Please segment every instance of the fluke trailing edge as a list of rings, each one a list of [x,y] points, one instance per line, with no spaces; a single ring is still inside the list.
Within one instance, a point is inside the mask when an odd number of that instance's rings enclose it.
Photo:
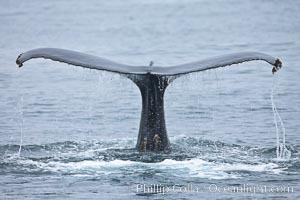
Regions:
[[[95,56],[68,50],[52,48],[39,48],[24,53],[18,56],[16,63],[21,67],[24,62],[33,58],[43,58],[91,69],[102,70],[121,74],[133,81],[137,85],[140,90],[142,98],[142,109],[139,132],[136,148],[141,151],[167,151],[171,148],[166,129],[164,111],[164,94],[167,87],[173,80],[185,74],[217,68],[254,60],[262,60],[267,62],[273,66],[272,73],[274,73],[282,67],[282,64],[280,60],[266,54],[254,52],[243,52],[230,54],[214,57],[196,62],[174,66],[165,67],[153,66],[153,63],[148,66],[132,66],[118,63]]]

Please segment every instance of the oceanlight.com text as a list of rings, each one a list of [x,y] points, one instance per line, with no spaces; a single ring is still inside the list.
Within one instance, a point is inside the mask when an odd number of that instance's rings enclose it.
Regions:
[[[199,193],[203,192],[216,193],[250,193],[254,194],[259,193],[294,193],[294,187],[287,185],[251,185],[247,184],[235,185],[224,185],[210,184],[200,185],[188,184],[184,185],[180,184],[168,185],[168,186],[160,184],[136,184],[136,193],[151,194],[155,193],[159,193],[164,194],[173,192],[176,193]]]

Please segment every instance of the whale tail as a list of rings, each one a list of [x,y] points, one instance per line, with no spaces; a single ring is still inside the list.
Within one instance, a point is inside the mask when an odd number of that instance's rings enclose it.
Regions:
[[[149,66],[132,66],[118,63],[102,58],[95,56],[69,50],[50,48],[41,48],[37,49],[34,49],[19,55],[16,61],[19,67],[22,67],[25,61],[35,58],[44,58],[86,68],[107,71],[120,74],[130,79],[137,85],[140,90],[142,98],[142,108],[139,132],[136,147],[139,151],[167,151],[171,149],[170,141],[168,137],[165,123],[164,106],[164,94],[167,87],[173,80],[185,74],[223,67],[254,60],[261,60],[265,61],[273,66],[272,73],[274,73],[282,67],[282,64],[280,60],[266,54],[254,52],[245,52],[229,54],[206,59],[196,62],[173,66],[165,67],[153,66],[153,61],[150,62]]]

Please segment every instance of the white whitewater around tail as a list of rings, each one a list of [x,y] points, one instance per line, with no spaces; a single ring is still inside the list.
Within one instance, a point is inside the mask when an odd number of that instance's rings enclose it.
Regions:
[[[286,160],[290,159],[291,155],[291,152],[287,149],[285,141],[286,137],[286,134],[284,125],[282,120],[279,114],[276,106],[274,102],[274,91],[276,80],[276,78],[274,74],[273,81],[271,95],[272,110],[273,112],[274,120],[276,131],[276,138],[277,144],[276,151],[277,159],[280,160]],[[279,130],[278,123],[280,124],[282,133],[282,137],[280,139],[280,134]]]

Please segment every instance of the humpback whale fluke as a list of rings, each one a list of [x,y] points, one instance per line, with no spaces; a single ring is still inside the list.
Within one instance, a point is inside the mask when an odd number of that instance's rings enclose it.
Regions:
[[[40,48],[38,49],[34,49],[19,55],[16,62],[20,68],[24,62],[33,58],[43,58],[91,69],[102,70],[121,74],[133,81],[137,85],[140,90],[142,98],[142,110],[139,131],[136,148],[140,151],[167,151],[171,148],[166,129],[164,113],[164,94],[167,87],[173,80],[185,74],[213,69],[254,60],[261,60],[273,65],[272,72],[273,74],[283,66],[280,60],[266,54],[254,52],[245,52],[235,53],[214,57],[191,63],[167,67],[153,66],[153,61],[150,62],[149,66],[132,66],[118,63],[95,56],[69,50],[50,48]]]

